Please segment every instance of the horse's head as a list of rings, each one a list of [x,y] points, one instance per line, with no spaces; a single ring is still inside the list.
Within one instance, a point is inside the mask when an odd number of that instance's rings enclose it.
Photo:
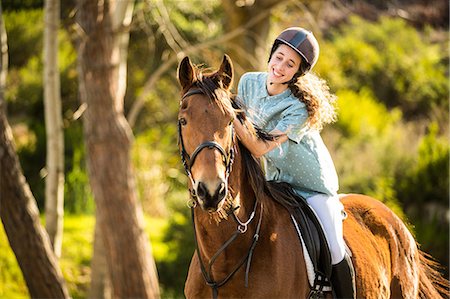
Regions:
[[[230,91],[233,74],[233,68],[230,58],[225,55],[222,64],[216,72],[205,74],[192,65],[188,57],[183,58],[178,68],[178,79],[182,89],[182,95],[178,117],[179,141],[181,155],[185,169],[190,179],[192,195],[198,202],[202,209],[212,212],[217,211],[223,204],[224,200],[228,195],[228,176],[231,170],[234,154],[234,137],[233,126],[234,112],[230,98]]]

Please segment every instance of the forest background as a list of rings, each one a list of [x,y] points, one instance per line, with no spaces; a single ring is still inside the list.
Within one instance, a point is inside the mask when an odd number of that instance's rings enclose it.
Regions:
[[[183,284],[194,245],[187,200],[186,179],[178,153],[176,128],[179,94],[176,72],[177,62],[187,54],[194,63],[217,66],[226,52],[235,64],[237,79],[245,71],[264,70],[271,42],[279,31],[290,26],[300,26],[312,29],[319,41],[322,53],[314,71],[327,81],[331,89],[338,97],[339,118],[336,123],[325,128],[322,134],[335,162],[340,177],[340,193],[360,193],[372,196],[386,203],[408,223],[423,251],[429,253],[443,265],[442,272],[448,277],[449,254],[449,68],[448,1],[403,0],[395,1],[308,1],[151,0],[135,2],[128,51],[128,72],[124,111],[134,135],[132,161],[136,177],[138,194],[146,217],[146,230],[150,239],[158,273],[162,297],[182,297]],[[94,236],[95,205],[86,168],[86,153],[82,122],[83,108],[79,99],[76,38],[78,33],[74,16],[77,12],[77,2],[62,1],[59,34],[59,60],[65,152],[64,229],[60,265],[72,298],[88,297]],[[12,128],[16,147],[23,170],[45,222],[46,130],[44,121],[43,58],[44,1],[2,1],[4,22],[8,36],[9,68],[5,93],[8,120]],[[27,286],[4,232],[0,230],[0,298],[28,298]]]

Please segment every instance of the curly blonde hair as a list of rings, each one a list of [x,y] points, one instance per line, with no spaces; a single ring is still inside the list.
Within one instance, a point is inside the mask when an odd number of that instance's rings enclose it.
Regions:
[[[320,78],[312,72],[308,72],[302,76],[299,73],[294,76],[293,80],[290,81],[288,85],[292,92],[299,100],[305,104],[308,112],[308,125],[312,128],[319,130],[322,130],[324,125],[335,122],[337,118],[336,107],[336,103],[337,97],[331,93],[327,84],[326,81]]]

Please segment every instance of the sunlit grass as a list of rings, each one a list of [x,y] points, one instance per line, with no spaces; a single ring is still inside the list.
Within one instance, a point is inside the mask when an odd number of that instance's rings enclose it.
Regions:
[[[22,273],[19,268],[14,254],[11,249],[2,224],[0,226],[0,298],[3,299],[18,298],[16,299],[25,298],[29,298],[28,291],[23,278]]]
[[[69,292],[73,298],[82,298],[86,296],[90,283],[90,272],[91,274],[90,264],[92,256],[92,250],[95,221],[94,216],[88,215],[66,215],[64,221],[64,229],[62,255],[60,262],[61,268],[69,290]]]
[[[62,255],[60,261],[60,266],[70,294],[74,298],[86,298],[90,283],[91,265],[95,219],[93,215],[65,215],[64,222],[64,229]],[[8,241],[2,225],[0,231],[0,299],[13,299],[29,298],[28,291],[20,269]],[[167,255],[168,251],[167,245],[162,243],[165,231],[167,227],[167,220],[159,218],[146,218],[146,231],[150,237],[152,245],[153,254],[156,261],[164,259]]]

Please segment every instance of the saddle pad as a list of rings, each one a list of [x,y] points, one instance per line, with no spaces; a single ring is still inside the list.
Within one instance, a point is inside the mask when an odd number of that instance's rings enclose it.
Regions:
[[[308,280],[311,288],[315,288],[316,276],[317,274],[313,263],[307,248],[306,249],[305,243],[303,239],[302,234],[298,225],[297,221],[293,215],[291,214],[291,218],[296,230],[298,236],[302,245],[305,261],[307,272]],[[325,278],[326,282],[329,285],[325,285],[322,290],[326,292],[331,291],[331,287],[329,282],[327,278]]]
[[[301,232],[304,245],[307,249],[316,272],[327,278],[331,278],[331,256],[328,244],[322,224],[314,210],[307,204],[306,200],[301,198],[297,201],[298,205],[291,213],[296,221]]]

